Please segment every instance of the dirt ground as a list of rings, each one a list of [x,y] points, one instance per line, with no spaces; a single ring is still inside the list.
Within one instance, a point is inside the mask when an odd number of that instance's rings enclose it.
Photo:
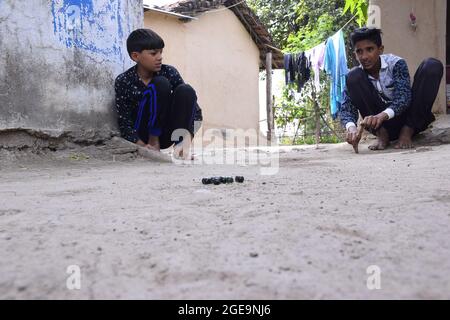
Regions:
[[[279,173],[264,177],[257,166],[227,165],[177,165],[151,162],[147,160],[120,161],[92,159],[79,154],[61,154],[49,159],[46,155],[16,158],[3,152],[0,173],[0,299],[332,299],[450,299],[450,145],[426,147],[405,151],[371,152],[361,145],[361,154],[356,155],[348,145],[331,146],[290,148],[280,152]],[[244,175],[245,184],[203,186],[200,178],[217,175]],[[381,290],[368,290],[368,266],[378,266],[381,271]],[[72,265],[79,266],[81,290],[69,290],[67,268]]]

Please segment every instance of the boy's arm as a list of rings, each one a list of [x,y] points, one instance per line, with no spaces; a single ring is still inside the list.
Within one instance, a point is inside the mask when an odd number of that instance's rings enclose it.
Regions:
[[[132,116],[132,109],[129,102],[127,98],[127,90],[125,85],[120,83],[117,79],[115,83],[116,101],[116,109],[118,116],[118,124],[121,135],[123,138],[131,142],[136,143],[140,140],[134,127]]]
[[[170,81],[172,86],[172,90],[174,90],[180,85],[185,83],[183,79],[178,71],[175,67],[170,66],[169,72],[170,76]]]
[[[394,97],[386,113],[388,113],[390,119],[400,115],[409,108],[412,96],[409,71],[405,60],[399,60],[394,67],[393,72]]]
[[[339,117],[341,121],[342,126],[346,128],[347,130],[351,127],[356,127],[356,124],[359,116],[357,108],[353,105],[349,96],[346,88],[344,91],[343,97],[343,101],[339,112]]]

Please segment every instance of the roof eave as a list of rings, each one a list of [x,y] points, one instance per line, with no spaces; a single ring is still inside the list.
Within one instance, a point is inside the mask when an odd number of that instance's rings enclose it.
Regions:
[[[144,4],[143,7],[144,7],[144,11],[152,11],[167,15],[173,16],[181,19],[192,20],[198,20],[198,18],[186,15],[168,11],[155,7],[154,7]]]

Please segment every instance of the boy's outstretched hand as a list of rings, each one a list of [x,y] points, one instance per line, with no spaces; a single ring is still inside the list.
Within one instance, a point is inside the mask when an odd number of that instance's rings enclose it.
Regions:
[[[352,145],[354,149],[355,153],[359,153],[358,146],[361,139],[362,133],[362,127],[358,130],[356,126],[352,126],[348,128],[347,133],[346,139],[348,143]]]
[[[347,131],[346,140],[349,144],[354,145],[358,143],[359,143],[358,138],[358,130],[356,126],[350,126]]]

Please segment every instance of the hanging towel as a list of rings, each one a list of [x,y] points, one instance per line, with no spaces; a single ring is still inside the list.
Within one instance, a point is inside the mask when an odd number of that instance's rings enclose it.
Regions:
[[[324,69],[325,54],[326,46],[325,42],[324,42],[319,45],[305,52],[306,57],[307,57],[310,62],[311,68],[313,70],[314,74],[314,79],[316,90],[318,93],[320,90],[320,70]]]
[[[333,36],[328,39],[326,46],[324,67],[327,74],[331,77],[330,100],[330,106],[333,119],[335,119],[340,109],[340,106],[343,101],[344,92],[346,84],[346,76],[348,72],[347,61],[344,39],[342,29]]]

